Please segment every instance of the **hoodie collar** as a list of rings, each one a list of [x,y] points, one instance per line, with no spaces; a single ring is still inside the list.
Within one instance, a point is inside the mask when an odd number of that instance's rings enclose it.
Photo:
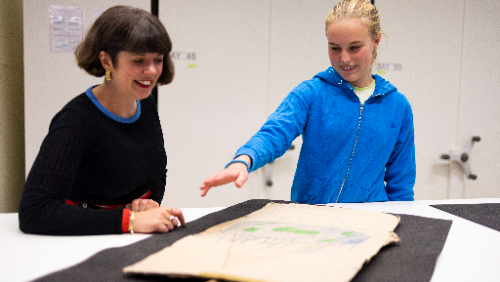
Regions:
[[[344,89],[346,88],[350,90],[348,93],[352,93],[352,95],[355,95],[352,86],[346,81],[337,73],[333,67],[329,67],[328,69],[324,71],[317,74],[316,77],[317,77],[336,87]],[[384,79],[378,75],[372,75],[376,82],[376,86],[374,92],[372,96],[380,96],[385,95],[397,90],[397,88],[389,82]]]

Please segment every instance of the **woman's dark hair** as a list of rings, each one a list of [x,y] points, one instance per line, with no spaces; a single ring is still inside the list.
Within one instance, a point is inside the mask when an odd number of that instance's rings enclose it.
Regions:
[[[87,33],[82,42],[76,47],[75,52],[78,66],[93,76],[100,77],[105,74],[105,70],[101,64],[99,57],[100,50],[110,55],[113,65],[116,65],[118,53],[124,51],[135,53],[159,53],[164,55],[163,62],[163,70],[161,75],[158,80],[158,84],[163,85],[170,83],[173,79],[174,75],[174,65],[170,55],[172,48],[172,43],[166,30],[158,18],[147,12],[141,9],[128,6],[114,6],[105,11],[94,23]]]

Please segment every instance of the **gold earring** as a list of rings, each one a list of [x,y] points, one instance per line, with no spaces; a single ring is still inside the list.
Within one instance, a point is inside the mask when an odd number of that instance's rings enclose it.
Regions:
[[[111,79],[111,74],[109,70],[106,70],[105,75],[105,79],[108,81],[112,80]]]

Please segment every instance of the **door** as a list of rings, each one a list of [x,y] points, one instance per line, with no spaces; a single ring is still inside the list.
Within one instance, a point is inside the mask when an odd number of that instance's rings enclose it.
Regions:
[[[162,124],[168,161],[167,182],[163,205],[181,207],[200,207],[229,206],[253,198],[258,198],[258,187],[260,183],[257,173],[252,173],[243,189],[236,189],[233,184],[214,188],[203,198],[199,197],[200,192],[199,187],[207,176],[224,168],[225,164],[232,159],[236,150],[246,142],[263,124],[267,116],[269,16],[269,2],[265,0],[247,0],[243,1],[221,0],[206,1],[202,0],[162,0],[159,4],[159,17],[166,27],[173,42],[173,57],[176,69],[176,77],[170,85],[159,87],[158,98],[159,113]]]
[[[458,131],[457,138],[459,147],[464,144],[474,135],[481,137],[481,141],[474,144],[470,156],[470,165],[472,173],[478,175],[476,180],[464,179],[460,177],[452,179],[456,184],[456,193],[466,198],[500,198],[500,151],[498,147],[500,139],[500,127],[497,123],[500,119],[500,52],[500,20],[498,16],[500,12],[500,1],[491,0],[487,1],[465,1],[464,30],[460,89]]]
[[[269,50],[270,54],[269,67],[269,105],[267,111],[267,116],[275,111],[284,98],[298,85],[303,81],[310,79],[319,72],[327,69],[330,65],[328,55],[328,49],[324,21],[335,3],[331,1],[321,0],[302,1],[298,0],[272,0],[270,4],[270,45]],[[259,198],[290,200],[291,188],[302,144],[302,137],[300,136],[292,143],[293,147],[281,157],[257,171],[261,179]],[[266,183],[269,179],[272,183],[271,187]]]
[[[440,158],[442,154],[447,153],[457,145],[458,104],[460,91],[460,74],[464,7],[462,1],[436,1],[430,0],[408,1],[377,0],[375,3],[380,13],[384,36],[380,44],[378,61],[380,65],[379,74],[392,83],[408,98],[412,107],[414,117],[417,175],[414,191],[416,200],[449,198],[450,176],[456,168]]]
[[[415,187],[415,199],[419,200],[430,199],[500,197],[500,162],[500,151],[495,148],[495,144],[500,138],[500,128],[493,122],[499,119],[500,96],[494,91],[500,87],[500,82],[498,78],[500,57],[498,50],[500,46],[500,37],[498,33],[500,21],[496,15],[500,12],[500,3],[496,1],[430,1],[399,1],[377,0],[376,4],[381,14],[383,27],[387,40],[379,61],[384,64],[379,71],[384,72],[383,76],[395,84],[409,99],[413,108],[416,140],[417,176]],[[477,175],[477,180],[469,179],[458,163],[439,159],[442,154],[461,150],[473,136],[481,136],[481,141],[474,144],[468,162],[473,174]],[[401,69],[394,68],[394,63],[398,63]]]

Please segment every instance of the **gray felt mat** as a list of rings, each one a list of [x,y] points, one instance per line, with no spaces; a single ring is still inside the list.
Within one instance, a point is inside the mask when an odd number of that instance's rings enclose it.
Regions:
[[[108,249],[100,252],[83,262],[75,266],[38,279],[37,281],[170,281],[206,281],[206,279],[170,279],[166,277],[154,276],[128,276],[123,274],[122,268],[137,262],[154,253],[172,244],[176,241],[188,235],[199,233],[215,225],[244,216],[265,206],[271,200],[249,200],[215,213],[210,214],[188,224],[186,228],[180,228],[166,234],[158,234],[134,244],[125,247]],[[407,281],[411,282],[430,281],[438,257],[446,240],[452,222],[448,221],[407,215],[401,215],[401,220],[395,231],[403,242],[384,247],[370,262],[366,264],[352,281],[384,282],[391,281]],[[313,276],[310,281],[315,281]],[[283,203],[285,201],[273,201]]]
[[[485,203],[483,204],[454,204],[430,205],[435,208],[471,221],[493,229],[499,231],[500,231],[500,203]]]

